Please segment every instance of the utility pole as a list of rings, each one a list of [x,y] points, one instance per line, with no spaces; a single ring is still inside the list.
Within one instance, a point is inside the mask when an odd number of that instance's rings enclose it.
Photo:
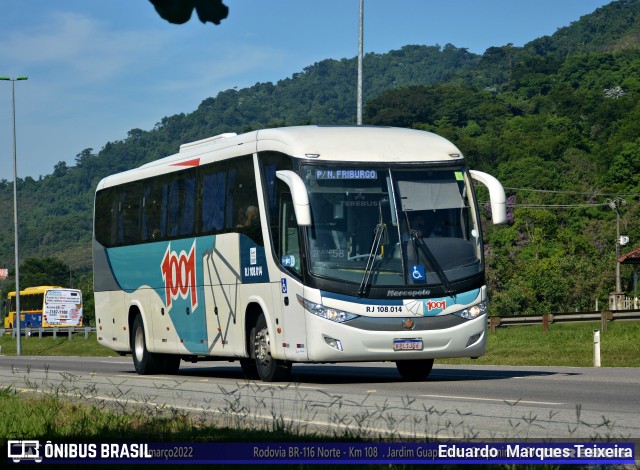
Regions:
[[[363,32],[364,10],[364,0],[359,0],[359,35],[358,58],[358,72],[357,95],[357,124],[358,126],[362,125],[363,105],[363,91],[362,93],[363,85]]]
[[[620,256],[620,246],[628,244],[628,237],[621,237],[620,232],[620,207],[626,204],[626,200],[621,198],[615,198],[604,201],[610,206],[609,207],[616,212],[616,263],[615,278],[616,286],[615,291],[613,294],[613,309],[619,310],[623,309],[623,295],[621,283],[621,279],[620,264],[619,260]]]

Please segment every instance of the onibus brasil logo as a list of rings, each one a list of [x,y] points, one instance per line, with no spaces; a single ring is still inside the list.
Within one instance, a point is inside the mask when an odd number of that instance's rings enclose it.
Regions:
[[[173,301],[179,298],[186,299],[191,296],[191,311],[195,310],[198,305],[197,291],[195,254],[196,250],[196,242],[195,239],[188,253],[183,250],[179,253],[171,250],[171,242],[167,247],[165,254],[161,263],[161,270],[165,288],[165,302],[168,311],[171,309]]]
[[[24,462],[28,463],[32,462],[41,463],[45,459],[50,460],[55,459],[147,459],[159,456],[161,451],[154,452],[147,443],[55,443],[47,440],[43,445],[39,440],[8,440],[8,458],[15,463]],[[165,460],[167,453],[165,449]]]
[[[42,458],[40,454],[40,442],[37,440],[8,440],[8,458],[13,460],[14,463],[18,463],[21,461],[34,461],[38,463],[42,462]]]

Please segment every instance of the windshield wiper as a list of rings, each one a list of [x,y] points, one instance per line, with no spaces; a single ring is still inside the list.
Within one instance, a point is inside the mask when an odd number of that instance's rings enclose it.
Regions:
[[[454,291],[452,286],[441,266],[426,243],[420,235],[419,231],[411,228],[406,210],[403,210],[409,229],[411,243],[414,245],[414,251],[416,246],[422,253],[434,270],[440,281],[443,285],[446,293],[449,295],[453,295]]]
[[[376,260],[377,253],[386,230],[386,225],[381,220],[376,226],[374,233],[374,236],[370,252],[367,261],[362,281],[358,290],[358,296],[362,297],[365,293],[369,284],[370,277]]]
[[[427,260],[431,265],[434,269],[437,275],[444,287],[447,294],[452,295],[454,292],[450,282],[447,277],[439,263],[431,251],[428,247],[425,241],[421,238],[412,233],[411,238],[412,242],[418,247]]]

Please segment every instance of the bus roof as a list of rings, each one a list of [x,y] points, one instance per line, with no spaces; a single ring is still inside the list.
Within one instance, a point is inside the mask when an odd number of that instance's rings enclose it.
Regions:
[[[259,131],[257,151],[274,150],[281,151],[296,157],[330,161],[361,162],[407,162],[446,161],[463,157],[460,150],[448,140],[429,132],[402,128],[363,126],[340,126],[336,127],[314,126],[268,129]]]
[[[402,128],[365,126],[314,126],[316,125],[265,129],[238,135],[232,133],[224,134],[181,145],[179,153],[146,164],[138,168],[107,177],[98,184],[99,189],[131,181],[174,171],[187,167],[192,167],[241,155],[245,155],[265,151],[278,151],[298,158],[318,161],[390,163],[413,162],[438,162],[458,160],[462,158],[462,154],[456,146],[444,138],[429,132]]]

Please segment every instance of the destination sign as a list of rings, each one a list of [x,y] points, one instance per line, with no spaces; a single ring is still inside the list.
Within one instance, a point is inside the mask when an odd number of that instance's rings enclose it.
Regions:
[[[368,169],[339,169],[333,170],[323,169],[315,170],[315,176],[317,180],[373,180],[377,179],[377,171]]]

